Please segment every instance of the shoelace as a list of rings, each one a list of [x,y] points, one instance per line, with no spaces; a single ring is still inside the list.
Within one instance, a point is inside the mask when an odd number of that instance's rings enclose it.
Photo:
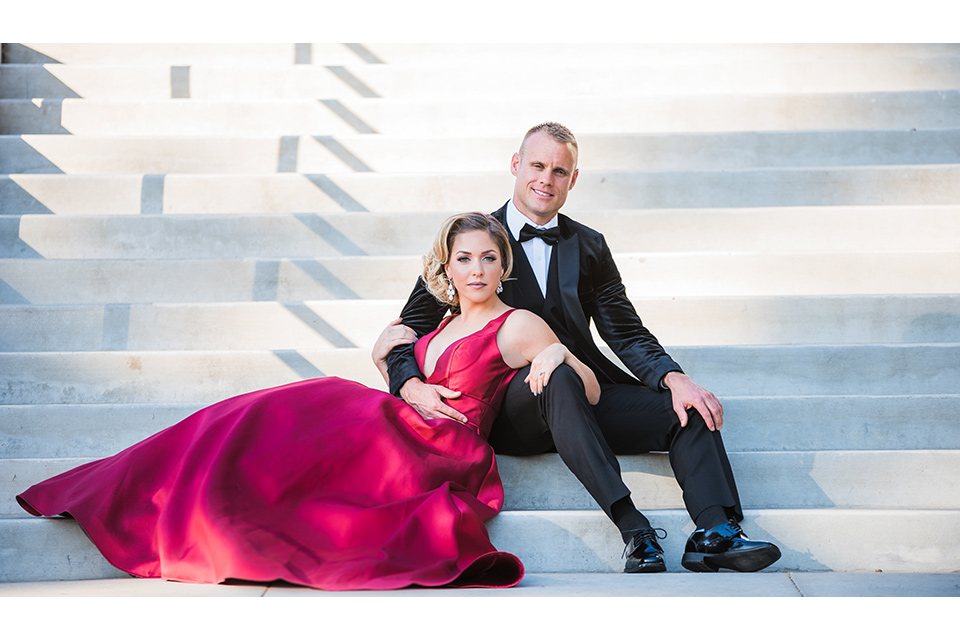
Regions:
[[[645,529],[636,530],[635,534],[632,530],[625,533],[633,533],[633,536],[631,540],[634,544],[635,548],[639,546],[639,542],[646,539],[651,539],[655,540],[660,539],[665,539],[667,536],[667,532],[661,528],[643,528]],[[627,549],[629,548],[630,542],[626,542],[621,558],[625,558]],[[660,535],[656,532],[662,532],[663,535]]]
[[[717,532],[728,536],[729,537],[735,537],[739,536],[746,538],[739,524],[731,520],[716,528]]]

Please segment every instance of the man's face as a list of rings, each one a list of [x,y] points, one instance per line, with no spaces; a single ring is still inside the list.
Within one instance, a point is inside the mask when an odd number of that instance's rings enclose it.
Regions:
[[[511,162],[511,172],[516,178],[513,200],[519,211],[535,222],[542,225],[554,217],[565,202],[568,192],[575,185],[578,175],[576,150],[570,144],[557,142],[547,135],[541,132],[532,135],[522,147],[522,158],[519,152],[514,155]]]

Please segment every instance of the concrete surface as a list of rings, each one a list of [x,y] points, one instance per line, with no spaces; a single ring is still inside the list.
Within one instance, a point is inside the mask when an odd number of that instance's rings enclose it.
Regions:
[[[510,589],[433,589],[411,588],[386,592],[371,591],[327,592],[294,585],[270,584],[197,585],[148,579],[120,578],[112,579],[0,584],[0,597],[352,597],[453,597],[513,598],[534,597],[813,597],[960,597],[960,574],[876,573],[790,573],[727,574],[671,574],[633,575],[618,573],[592,574],[527,574],[519,585]]]

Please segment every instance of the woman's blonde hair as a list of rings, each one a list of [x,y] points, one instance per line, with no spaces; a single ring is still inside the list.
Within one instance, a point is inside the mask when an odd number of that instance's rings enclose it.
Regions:
[[[447,295],[449,282],[445,270],[451,256],[453,244],[458,236],[464,233],[475,231],[485,231],[495,243],[499,252],[504,272],[502,277],[504,281],[512,270],[512,253],[507,232],[498,220],[489,215],[476,212],[453,215],[445,220],[435,238],[431,251],[423,257],[423,278],[428,291],[441,302],[455,307],[459,306],[459,294],[455,292],[452,302]]]

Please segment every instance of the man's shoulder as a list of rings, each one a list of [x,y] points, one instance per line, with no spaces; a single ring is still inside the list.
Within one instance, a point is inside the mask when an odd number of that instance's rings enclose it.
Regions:
[[[586,225],[571,218],[565,214],[559,213],[558,215],[559,223],[566,228],[567,235],[577,234],[582,238],[595,241],[599,241],[603,238],[602,233]]]

